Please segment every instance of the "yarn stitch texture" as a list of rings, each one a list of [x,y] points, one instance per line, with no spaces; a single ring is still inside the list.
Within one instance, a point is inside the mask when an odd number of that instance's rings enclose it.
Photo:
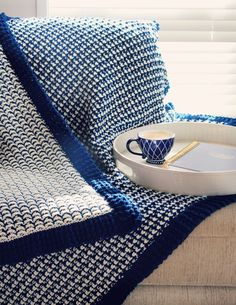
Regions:
[[[1,71],[0,77],[1,89],[1,101],[0,108],[1,122],[0,183],[1,194],[0,201],[1,212],[0,219],[0,265],[27,260],[37,255],[58,251],[62,249],[114,235],[115,233],[123,234],[136,227],[140,222],[140,214],[129,198],[124,195],[110,183],[97,167],[84,147],[72,135],[66,125],[60,124],[61,121],[53,107],[45,107],[48,118],[54,125],[53,129],[55,140],[45,123],[39,115],[36,109],[13,70],[3,50],[5,49],[14,67],[24,78],[23,84],[32,84],[32,78],[27,73],[27,66],[21,65],[19,59],[20,53],[15,45],[11,43],[11,35],[5,23],[5,16],[2,16],[0,41]],[[44,96],[37,86],[28,94],[37,97],[41,107],[41,101]],[[75,168],[71,164],[55,139],[60,140],[70,153],[71,160]]]
[[[28,261],[2,266],[0,270],[0,304],[17,304],[21,305],[36,304],[95,304],[100,305],[121,304],[132,289],[167,257],[188,235],[201,221],[215,211],[235,201],[236,196],[202,197],[170,194],[149,190],[134,184],[121,174],[115,167],[111,152],[112,142],[116,135],[133,127],[160,122],[167,118],[173,117],[173,108],[170,116],[165,112],[162,100],[168,86],[165,70],[156,45],[156,39],[153,33],[153,25],[134,22],[112,22],[93,20],[60,19],[47,20],[27,19],[9,19],[8,24],[21,49],[31,68],[32,82],[40,85],[34,90],[39,94],[42,88],[46,94],[40,101],[41,105],[54,105],[58,111],[55,117],[62,115],[73,132],[89,151],[95,158],[98,166],[103,170],[104,179],[133,202],[142,214],[142,220],[139,227],[123,236],[119,234],[103,240],[71,247],[43,255],[37,255]],[[91,35],[77,50],[84,47],[90,55],[95,48],[94,56],[100,52],[91,69],[89,58],[85,65],[81,79],[77,74],[81,68],[80,64],[68,62],[69,54],[58,51],[60,44],[79,34],[70,33],[84,27],[85,33],[93,32],[98,28],[98,35],[91,40]],[[2,53],[3,62],[10,67],[7,75],[18,76],[28,95],[33,97],[31,84],[24,83],[24,77],[14,63],[14,57],[4,44],[7,57]],[[115,53],[106,58],[110,53],[99,48],[106,48],[113,41],[119,41],[120,36],[127,38],[127,49]],[[151,58],[153,73],[142,71]],[[111,39],[103,47],[104,26]],[[114,72],[119,71],[118,75],[108,78],[106,70],[111,71],[114,66]],[[135,61],[131,68],[120,60],[119,55],[125,60]],[[46,122],[47,118],[38,106],[37,99],[31,98]],[[224,124],[224,118],[212,118],[212,122]],[[56,137],[53,127],[44,125]],[[115,36],[110,35],[114,25],[117,32]],[[58,141],[65,150],[65,145],[59,136]],[[100,64],[101,56],[106,63],[104,67]],[[17,52],[19,61],[23,60],[22,54]],[[113,91],[113,85],[118,85],[118,89]],[[45,48],[47,42],[46,33],[50,42]],[[57,87],[57,82],[55,74],[61,86]],[[140,45],[140,58],[137,49]],[[132,38],[126,34],[132,32]],[[123,83],[119,88],[119,79]],[[176,115],[177,119],[181,119],[181,115]],[[14,68],[12,71],[8,60]],[[122,40],[121,47],[126,44]],[[75,44],[74,39],[69,45]],[[89,81],[83,85],[88,77]],[[69,158],[71,152],[67,150]],[[101,29],[102,38],[99,34]],[[96,83],[97,78],[101,81]],[[53,36],[57,32],[57,37]]]

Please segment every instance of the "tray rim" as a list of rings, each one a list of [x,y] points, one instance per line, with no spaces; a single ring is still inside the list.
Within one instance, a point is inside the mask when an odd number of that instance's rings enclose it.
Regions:
[[[176,175],[179,171],[181,174],[188,175],[194,175],[198,176],[207,175],[213,176],[218,175],[226,175],[224,174],[230,175],[234,175],[236,174],[236,170],[214,171],[204,171],[200,172],[194,171],[181,171],[169,168],[164,168],[158,167],[155,165],[150,164],[146,163],[141,164],[134,160],[130,159],[118,151],[117,147],[117,143],[120,137],[128,132],[137,130],[141,128],[144,128],[148,126],[165,125],[198,125],[202,125],[211,126],[216,125],[223,128],[228,129],[233,129],[236,135],[236,127],[234,126],[224,125],[212,123],[204,122],[162,122],[160,123],[159,123],[147,125],[142,126],[131,129],[122,133],[115,138],[113,142],[113,155],[116,161],[117,159],[122,159],[126,164],[128,163],[133,165],[136,167],[141,167],[148,168],[153,170],[157,170],[161,172],[166,172],[166,171],[175,173]],[[119,156],[119,158],[116,157]]]

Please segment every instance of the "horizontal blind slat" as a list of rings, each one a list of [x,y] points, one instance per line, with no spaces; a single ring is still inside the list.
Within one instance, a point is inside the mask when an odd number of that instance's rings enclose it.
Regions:
[[[49,0],[49,6],[52,7],[62,7],[60,8],[67,7],[91,7],[98,6],[103,8],[106,7],[110,7],[117,8],[121,7],[125,8],[129,7],[136,8],[147,8],[145,7],[165,8],[180,9],[178,8],[187,9],[185,8],[192,9],[209,9],[213,8],[217,9],[236,8],[236,4],[234,0],[200,0],[196,1],[182,0],[175,1],[177,0],[157,0],[159,1],[151,0],[128,0],[130,1],[124,0],[79,0],[81,1],[75,0]]]
[[[186,85],[190,84],[194,85],[195,84],[207,84],[211,86],[219,85],[234,85],[235,87],[236,81],[236,74],[202,74],[200,78],[198,74],[197,75],[193,73],[185,74],[176,73],[170,74],[172,73],[168,72],[168,77],[172,85],[172,87],[176,85],[176,86],[180,84]]]
[[[165,52],[162,56],[164,60],[165,61],[169,63],[167,64],[178,63],[196,63],[227,64],[236,64],[236,53],[206,53],[200,53],[194,52],[190,53],[184,52],[179,53],[169,52]]]
[[[214,74],[212,73],[221,74],[235,74],[236,72],[236,64],[202,64],[196,63],[188,64],[190,63],[184,64],[180,64],[176,63],[170,64],[166,61],[167,70],[171,73],[191,73],[200,74],[207,73]]]
[[[159,36],[159,40],[164,42],[165,41],[172,41],[170,42],[179,41],[185,41],[189,42],[194,41],[205,42],[203,41],[210,42],[236,42],[236,32],[231,32],[225,31],[227,32],[221,31],[222,32],[212,31],[160,31]]]
[[[236,17],[236,9],[175,9],[171,9],[139,8],[141,9],[130,7],[132,8],[123,8],[119,7],[115,9],[111,7],[106,7],[102,8],[98,6],[94,7],[70,7],[49,7],[49,12],[50,16],[68,16],[105,17],[111,18],[130,19],[147,19],[168,20],[172,19],[179,20],[230,20],[235,21]]]
[[[218,20],[198,20],[200,21],[192,20],[177,20],[174,19],[170,20],[162,20],[160,26],[160,30],[163,31],[220,31],[218,32],[224,31],[235,32],[236,30],[236,21],[232,20],[231,21],[225,20],[222,21]]]
[[[175,87],[175,94],[178,95],[190,94],[190,93],[194,95],[200,93],[206,96],[215,95],[234,95],[236,98],[236,86],[227,84],[228,85],[214,85],[210,86],[207,84],[192,84],[194,85],[186,84],[175,84],[173,81],[171,85]]]
[[[194,52],[201,53],[235,53],[236,51],[236,42],[165,42],[159,41],[158,44],[163,54],[167,52],[179,53],[183,52],[196,53]]]

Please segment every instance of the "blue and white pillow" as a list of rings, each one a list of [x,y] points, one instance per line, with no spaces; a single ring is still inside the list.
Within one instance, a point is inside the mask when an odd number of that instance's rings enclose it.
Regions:
[[[100,162],[104,162],[104,148],[110,151],[112,142],[115,136],[124,131],[138,126],[165,121],[165,111],[163,101],[168,85],[166,70],[157,45],[157,35],[159,28],[158,22],[119,21],[103,19],[57,18],[41,19],[31,18],[29,19],[11,19],[8,23],[20,46],[44,89],[56,107],[65,117],[69,125],[87,147],[95,151],[96,157]]]

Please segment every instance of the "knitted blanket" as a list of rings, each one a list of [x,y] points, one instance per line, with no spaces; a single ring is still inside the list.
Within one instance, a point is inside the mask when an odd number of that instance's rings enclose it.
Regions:
[[[157,44],[158,23],[154,22],[116,21],[93,19],[66,19],[62,18],[40,19],[28,19],[10,18],[0,14],[0,135],[1,139],[0,166],[0,304],[54,304],[121,304],[130,291],[174,250],[200,222],[216,210],[236,201],[236,196],[204,197],[168,194],[151,190],[135,185],[116,169],[112,155],[112,140],[121,132],[138,126],[161,122],[173,117],[173,108],[164,108],[163,99],[168,88],[166,72]],[[236,126],[235,119],[227,122],[225,118],[177,116],[177,119],[210,120],[214,123],[228,123]]]

